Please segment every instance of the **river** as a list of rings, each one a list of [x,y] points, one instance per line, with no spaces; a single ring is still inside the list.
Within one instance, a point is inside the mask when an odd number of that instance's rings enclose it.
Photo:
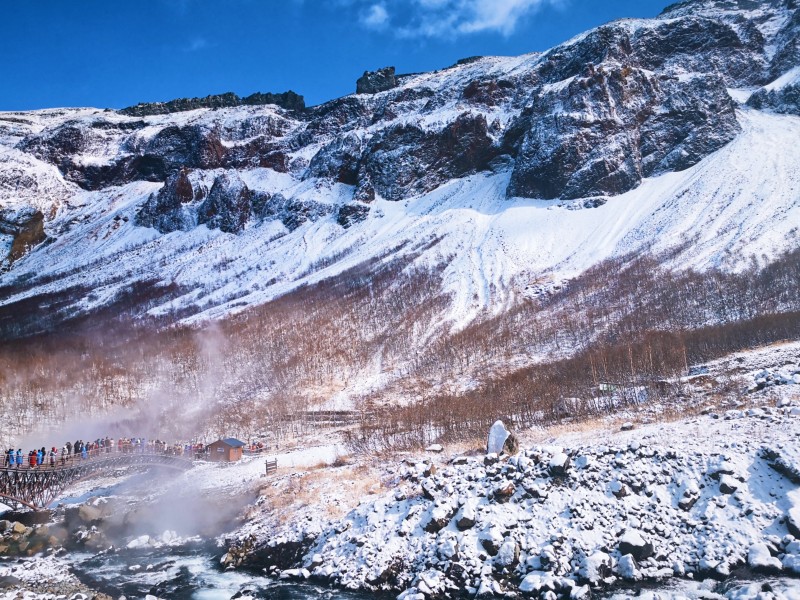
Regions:
[[[234,597],[266,598],[280,600],[328,599],[333,600],[362,600],[380,598],[386,599],[394,596],[335,590],[314,585],[285,581],[240,571],[221,571],[218,566],[219,549],[206,543],[197,543],[179,547],[141,550],[127,550],[96,555],[80,553],[73,554],[73,572],[86,585],[117,598],[121,595],[131,598],[143,598],[148,594],[173,600],[228,600]]]
[[[396,595],[339,590],[308,584],[281,580],[240,571],[221,571],[218,567],[219,549],[206,543],[197,543],[181,547],[141,550],[126,550],[96,555],[78,553],[74,555],[73,571],[84,584],[117,598],[122,594],[131,599],[143,598],[148,594],[173,600],[228,600],[232,598],[246,598],[280,600],[360,600],[392,600]],[[726,582],[671,580],[658,585],[653,583],[618,587],[592,597],[618,600],[623,598],[640,597],[671,599],[731,598],[737,600],[756,597],[759,592],[773,591],[783,595],[767,596],[774,598],[796,598],[800,587],[800,579],[759,577],[733,580]]]

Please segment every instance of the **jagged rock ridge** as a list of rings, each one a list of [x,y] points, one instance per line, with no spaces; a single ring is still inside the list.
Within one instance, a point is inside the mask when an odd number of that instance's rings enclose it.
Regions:
[[[305,109],[305,102],[303,96],[291,91],[280,93],[263,93],[257,92],[245,97],[241,97],[231,92],[215,95],[211,95],[201,98],[182,98],[165,102],[141,103],[134,106],[123,108],[118,111],[122,114],[141,117],[193,110],[204,108],[219,108],[249,105],[259,105],[272,104],[288,110],[301,111]]]

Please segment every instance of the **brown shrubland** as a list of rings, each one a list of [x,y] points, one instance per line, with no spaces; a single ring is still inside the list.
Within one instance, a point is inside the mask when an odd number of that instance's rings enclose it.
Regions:
[[[112,414],[115,426],[163,431],[165,435],[266,437],[277,444],[323,427],[347,425],[345,436],[354,450],[373,452],[420,447],[437,440],[455,442],[482,437],[492,422],[500,417],[516,427],[593,417],[655,400],[677,406],[687,399],[682,379],[689,367],[737,351],[800,337],[800,251],[795,250],[766,265],[754,264],[743,272],[693,271],[673,266],[677,253],[620,257],[603,262],[556,291],[533,300],[521,298],[502,315],[483,315],[458,331],[440,320],[451,302],[440,287],[442,269],[414,269],[412,254],[403,260],[375,260],[203,328],[179,327],[174,322],[194,309],[158,319],[138,317],[142,308],[184,291],[150,282],[138,283],[102,311],[72,319],[66,306],[88,290],[68,290],[58,295],[33,298],[0,311],[0,411],[10,435],[27,432],[44,423],[60,424],[75,416],[100,419]],[[354,410],[344,415],[308,415],[343,389],[354,399]],[[379,388],[359,389],[359,383],[379,369],[384,377]],[[730,381],[717,381],[720,394]]]

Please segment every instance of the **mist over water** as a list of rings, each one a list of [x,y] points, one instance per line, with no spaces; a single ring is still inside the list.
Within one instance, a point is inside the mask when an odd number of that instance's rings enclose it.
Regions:
[[[82,582],[95,589],[115,597],[142,598],[148,594],[176,600],[227,600],[237,594],[258,598],[293,600],[319,599],[346,600],[388,599],[395,596],[341,591],[295,582],[290,583],[256,572],[221,570],[220,559],[226,550],[217,545],[213,538],[235,528],[243,508],[254,499],[251,495],[232,496],[203,489],[192,484],[191,477],[175,477],[166,471],[151,470],[133,476],[102,491],[113,505],[113,516],[102,527],[113,549],[92,553],[84,551],[72,552],[73,571]],[[128,541],[144,535],[156,537],[167,531],[173,531],[183,538],[188,538],[181,545],[127,548]]]

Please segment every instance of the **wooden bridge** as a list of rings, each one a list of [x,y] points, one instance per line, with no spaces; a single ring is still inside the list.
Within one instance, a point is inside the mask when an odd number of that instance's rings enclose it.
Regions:
[[[59,462],[53,467],[43,465],[33,468],[21,464],[18,468],[6,467],[0,470],[0,502],[16,509],[24,507],[39,510],[47,506],[69,486],[79,481],[103,472],[111,473],[115,470],[132,467],[152,467],[186,471],[194,465],[190,457],[159,453],[147,453],[122,452],[118,453],[100,453],[85,459],[73,455],[63,465]]]

